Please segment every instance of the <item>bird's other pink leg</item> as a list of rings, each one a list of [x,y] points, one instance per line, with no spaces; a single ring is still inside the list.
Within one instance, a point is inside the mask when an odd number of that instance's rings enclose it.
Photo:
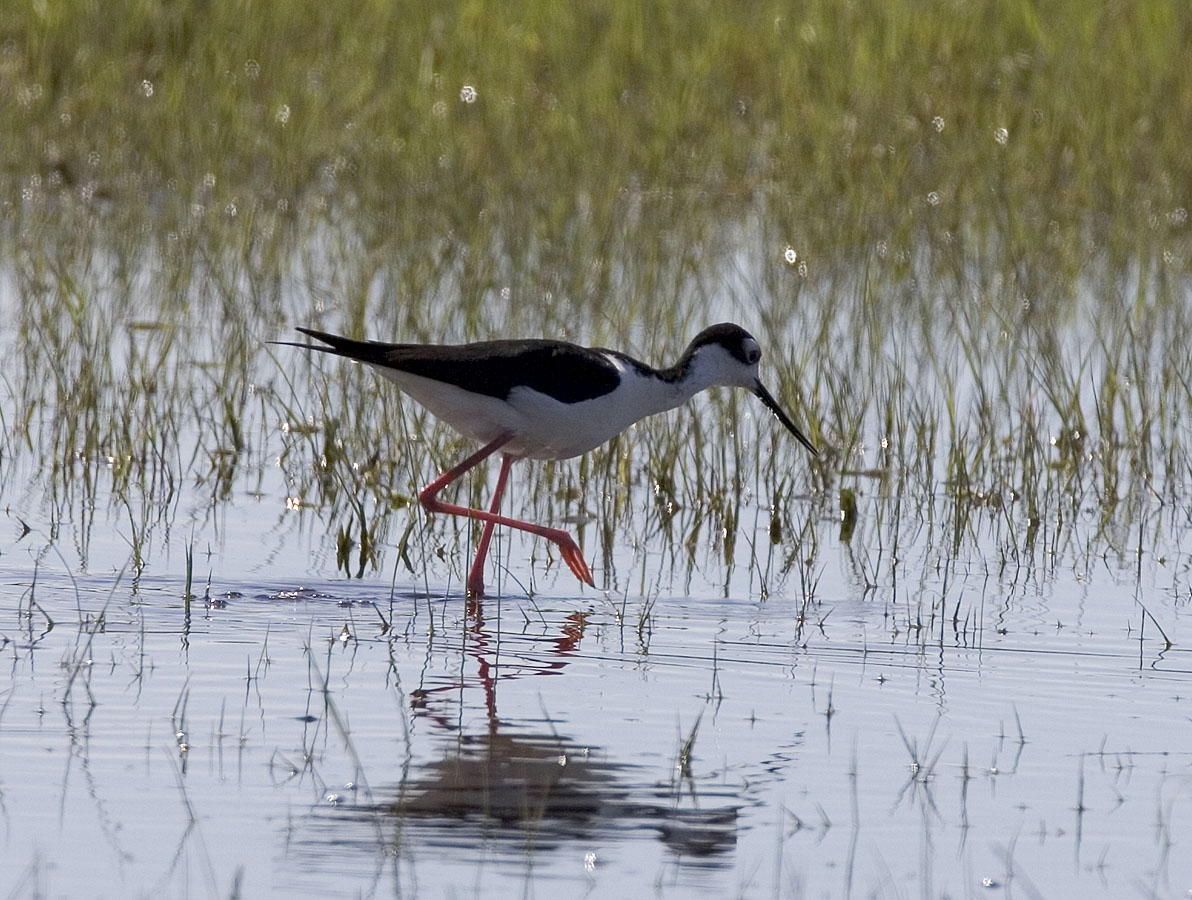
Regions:
[[[569,534],[561,530],[538,525],[513,518],[498,515],[494,510],[486,511],[447,503],[438,499],[437,495],[442,489],[513,439],[513,434],[505,434],[493,440],[427,485],[419,494],[420,503],[430,513],[438,512],[466,517],[497,525],[503,525],[542,537],[556,544],[560,549],[562,557],[576,577],[590,586],[595,586],[589,569],[578,546]]]
[[[476,452],[443,473],[423,488],[419,495],[420,504],[429,512],[446,512],[474,517],[469,514],[479,511],[457,507],[439,501],[436,494],[498,450],[512,439],[513,434],[504,434],[485,445]],[[469,573],[466,585],[466,597],[478,599],[483,596],[483,565],[494,524],[486,520],[477,554]],[[495,513],[498,507],[511,460],[505,456],[501,469],[490,512]],[[462,514],[455,511],[463,509]]]
[[[485,560],[495,525],[494,521],[486,520],[466,584],[466,594],[468,598],[481,599],[484,595],[483,577]],[[503,457],[498,479],[489,509],[489,513],[494,515],[498,512],[513,458],[506,456]]]
[[[435,507],[447,506],[436,499],[436,494],[513,439],[512,432],[500,436],[487,444],[455,466],[440,475],[421,490],[419,494],[420,502],[428,512],[442,511]]]

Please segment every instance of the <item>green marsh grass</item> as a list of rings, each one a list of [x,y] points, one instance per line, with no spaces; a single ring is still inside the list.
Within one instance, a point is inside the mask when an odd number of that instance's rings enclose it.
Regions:
[[[1043,10],[1020,0],[823,3],[636,8],[532,3],[512,11],[465,3],[418,7],[370,2],[351,11],[302,1],[260,7],[19,2],[0,11],[0,258],[6,287],[0,488],[42,514],[86,568],[95,529],[127,529],[135,573],[157,561],[181,519],[218,526],[220,507],[261,491],[276,525],[330,534],[325,566],[356,576],[392,570],[429,585],[428,569],[460,580],[472,535],[467,523],[423,519],[413,498],[420,483],[462,454],[466,445],[362,369],[263,344],[301,323],[367,337],[421,341],[546,334],[613,346],[665,363],[708,321],[736,317],[762,339],[766,379],[823,451],[808,460],[749,397],[723,390],[641,426],[578,461],[518,466],[515,514],[571,523],[609,588],[649,593],[702,578],[727,590],[736,568],[813,608],[820,546],[838,529],[838,498],[855,498],[858,583],[881,585],[902,629],[963,617],[960,597],[925,597],[898,575],[899,548],[920,543],[945,566],[1046,567],[1060,546],[1121,555],[1166,544],[1189,474],[1189,242],[1192,12],[1158,0],[1102,8],[1067,0]],[[476,505],[488,492],[482,475],[461,488]],[[287,497],[266,485],[279,464]]]

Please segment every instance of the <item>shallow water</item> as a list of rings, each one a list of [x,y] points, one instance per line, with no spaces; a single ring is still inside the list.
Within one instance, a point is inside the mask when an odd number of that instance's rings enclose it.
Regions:
[[[433,581],[431,595],[404,577],[328,581],[316,526],[287,533],[261,561],[263,503],[239,499],[226,508],[212,555],[196,554],[196,596],[187,612],[176,551],[161,561],[162,575],[96,570],[70,578],[56,554],[43,553],[30,590],[34,533],[10,544],[0,562],[6,612],[0,628],[10,671],[0,718],[0,804],[6,892],[11,896],[643,896],[1174,896],[1192,888],[1192,753],[1187,742],[1191,675],[1187,591],[1173,586],[1184,556],[1142,560],[1140,585],[1133,562],[1082,564],[1065,551],[1021,580],[960,562],[949,568],[904,546],[899,566],[911,590],[867,592],[851,584],[854,549],[833,541],[818,550],[824,570],[803,622],[791,583],[762,600],[743,569],[724,595],[696,577],[693,593],[609,596],[580,587],[552,568],[532,598],[517,590],[531,546],[514,537],[498,547],[510,567],[503,594],[474,607]],[[917,596],[947,596],[946,612],[915,630],[900,625]],[[1175,646],[1168,647],[1136,601],[1136,589]],[[91,557],[115,558],[116,536],[93,544]],[[195,548],[207,546],[210,526],[195,532]]]
[[[884,451],[831,447],[815,464],[746,398],[705,397],[579,463],[515,466],[509,512],[576,530],[603,591],[584,589],[534,541],[497,531],[483,606],[465,604],[458,589],[474,536],[466,525],[427,519],[402,499],[462,451],[368,373],[258,350],[221,382],[193,349],[216,338],[200,330],[167,385],[149,391],[123,358],[96,408],[34,403],[35,417],[21,424],[21,390],[9,391],[0,481],[8,530],[0,547],[0,644],[10,675],[0,687],[0,886],[5,896],[603,896],[744,897],[1171,896],[1192,890],[1188,516],[1174,480],[1152,495],[1101,501],[1101,461],[1073,465],[1061,447],[1025,497],[987,482],[988,497],[940,480],[951,467],[927,451],[869,470]],[[120,415],[127,406],[149,440],[81,450],[60,432],[75,417]],[[231,386],[248,385],[237,414],[211,413]],[[462,484],[458,496],[483,503],[491,470]],[[857,522],[842,530],[839,489],[856,491]],[[363,518],[380,550],[366,566],[358,545]]]

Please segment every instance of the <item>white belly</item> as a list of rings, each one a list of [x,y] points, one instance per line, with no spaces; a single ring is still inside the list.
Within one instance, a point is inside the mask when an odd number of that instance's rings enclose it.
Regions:
[[[606,442],[645,416],[677,406],[687,398],[673,386],[651,379],[639,379],[634,391],[623,390],[588,401],[565,403],[528,388],[515,388],[506,400],[468,392],[448,384],[377,366],[377,370],[396,383],[409,396],[462,435],[486,443],[510,432],[514,437],[501,451],[512,457],[542,459],[565,459],[580,455]]]

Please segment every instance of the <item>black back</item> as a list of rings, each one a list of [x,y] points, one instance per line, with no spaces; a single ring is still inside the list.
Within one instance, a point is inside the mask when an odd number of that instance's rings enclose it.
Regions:
[[[421,345],[360,341],[304,328],[296,329],[327,344],[329,348],[314,348],[371,364],[454,385],[478,394],[505,400],[514,387],[524,386],[565,403],[578,403],[604,395],[614,389],[620,382],[619,371],[603,351],[552,340],[498,340],[455,345]]]

